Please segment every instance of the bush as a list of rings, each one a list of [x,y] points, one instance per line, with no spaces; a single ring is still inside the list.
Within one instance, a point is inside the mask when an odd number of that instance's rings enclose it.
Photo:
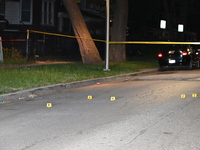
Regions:
[[[25,62],[25,58],[21,55],[20,51],[16,49],[13,47],[11,49],[7,48],[3,48],[3,54],[4,62],[7,63],[20,63]]]

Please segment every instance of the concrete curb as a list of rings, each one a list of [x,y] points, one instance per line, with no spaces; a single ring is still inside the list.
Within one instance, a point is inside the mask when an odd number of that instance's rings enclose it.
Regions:
[[[30,96],[31,95],[40,95],[49,93],[54,92],[58,90],[73,88],[81,87],[82,86],[86,86],[98,83],[99,82],[104,82],[113,79],[123,78],[125,77],[148,73],[157,71],[158,70],[154,68],[152,69],[145,69],[144,71],[133,73],[119,75],[106,77],[92,79],[80,81],[67,83],[58,84],[47,86],[34,88],[25,90],[12,93],[6,94],[4,94],[0,95],[0,100],[2,103],[6,103],[10,101],[13,101],[26,98]]]

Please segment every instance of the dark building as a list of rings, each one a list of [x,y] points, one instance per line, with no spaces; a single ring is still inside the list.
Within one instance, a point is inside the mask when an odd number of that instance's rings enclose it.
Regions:
[[[26,39],[27,34],[27,30],[40,31],[50,33],[56,33],[69,35],[73,35],[73,30],[71,26],[69,17],[68,16],[61,0],[0,0],[0,35],[4,40],[17,39]],[[54,56],[52,57],[61,56],[73,59],[79,57],[79,49],[75,38],[67,38],[51,35],[42,34],[35,32],[30,32],[30,45],[29,47],[32,54],[36,54],[42,56]],[[95,3],[89,2],[86,0],[82,0],[79,4],[81,10],[90,31],[90,32],[94,38],[101,38],[105,31],[105,17],[104,13],[105,7],[102,1],[99,3],[95,1]],[[2,46],[7,48],[14,47],[25,53],[26,49],[26,42],[13,42],[5,41]]]

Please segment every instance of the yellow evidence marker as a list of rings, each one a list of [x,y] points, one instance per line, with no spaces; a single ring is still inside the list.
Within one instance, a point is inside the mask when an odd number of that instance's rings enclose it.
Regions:
[[[90,100],[93,98],[90,94],[88,97],[89,101]]]
[[[52,103],[47,103],[46,107],[48,108],[52,107]]]
[[[112,98],[109,100],[114,101],[116,100],[116,97],[110,97]]]
[[[182,93],[181,98],[186,98],[186,96],[187,95],[183,94]]]
[[[198,97],[198,95],[196,94],[192,94],[192,97]]]

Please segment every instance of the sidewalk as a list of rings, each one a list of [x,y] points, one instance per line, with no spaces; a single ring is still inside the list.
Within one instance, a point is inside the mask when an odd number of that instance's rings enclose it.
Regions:
[[[50,93],[55,92],[58,90],[73,88],[81,87],[82,86],[86,86],[98,83],[104,82],[115,79],[129,77],[127,76],[132,76],[142,74],[153,72],[157,71],[157,68],[152,68],[148,69],[143,69],[139,72],[132,73],[120,75],[113,76],[107,77],[98,78],[86,80],[73,82],[68,83],[64,83],[47,86],[34,88],[16,92],[7,94],[4,94],[0,95],[0,104],[7,103],[14,101],[31,97],[32,98],[36,96],[37,96]],[[15,65],[13,66],[9,66],[9,68],[32,66],[39,65],[49,64],[68,63],[74,63],[72,62],[44,62],[38,62],[35,64],[31,64],[19,66]]]
[[[37,61],[33,64],[29,64],[19,65],[5,65],[7,66],[0,65],[0,69],[3,68],[19,68],[33,66],[45,65],[56,64],[63,64],[70,63],[74,63],[74,62],[60,61],[49,62],[51,61],[47,62],[49,61]]]

